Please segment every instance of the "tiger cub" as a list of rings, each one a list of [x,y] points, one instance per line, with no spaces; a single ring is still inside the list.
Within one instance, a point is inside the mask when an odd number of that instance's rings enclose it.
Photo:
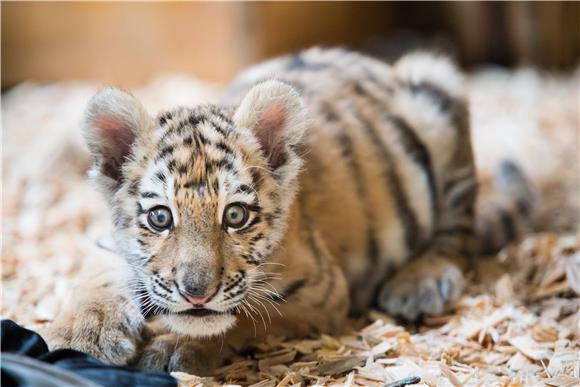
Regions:
[[[248,339],[268,333],[287,337],[340,331],[349,312],[360,313],[372,304],[388,313],[413,321],[422,315],[438,314],[459,296],[465,283],[462,274],[475,250],[474,205],[477,191],[466,105],[461,76],[446,58],[420,53],[408,54],[392,66],[345,50],[315,48],[249,68],[234,81],[222,105],[180,107],[152,118],[137,99],[123,91],[109,87],[101,91],[88,104],[83,134],[95,161],[90,176],[108,199],[112,213],[116,253],[124,259],[115,263],[100,262],[89,269],[96,273],[79,285],[74,298],[51,326],[49,342],[55,347],[74,347],[111,363],[206,372],[200,368],[211,367],[208,352],[220,352],[213,338],[220,337],[229,345],[242,345]],[[140,358],[146,316],[161,322],[169,333],[146,348]]]

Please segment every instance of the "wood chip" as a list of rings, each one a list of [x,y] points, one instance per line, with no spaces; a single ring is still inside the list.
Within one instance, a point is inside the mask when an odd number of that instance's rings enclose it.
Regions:
[[[448,367],[444,364],[440,364],[440,367],[442,372],[448,380],[452,383],[454,387],[461,387],[464,385],[463,384]]]
[[[318,365],[317,369],[320,374],[326,376],[341,374],[350,371],[356,367],[360,366],[364,364],[366,360],[366,356],[337,356],[337,357],[321,359]]]
[[[291,362],[296,356],[296,351],[292,350],[292,351],[285,352],[277,355],[264,358],[258,362],[259,369],[263,371],[270,367],[274,365],[281,364],[285,364]]]
[[[580,386],[580,378],[566,375],[558,375],[553,377],[552,377],[545,380],[543,382],[550,386],[561,387],[576,387]]]
[[[404,378],[397,381],[391,382],[385,385],[385,387],[404,387],[408,385],[416,384],[420,383],[421,379],[419,376],[413,376],[405,378]]]
[[[541,360],[550,359],[552,352],[545,344],[536,342],[531,336],[525,335],[520,336],[509,339],[509,343],[515,347],[523,354],[529,358],[536,360]]]

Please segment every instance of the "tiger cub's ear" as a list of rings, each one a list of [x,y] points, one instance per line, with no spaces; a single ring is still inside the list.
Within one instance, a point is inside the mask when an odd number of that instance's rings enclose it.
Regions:
[[[306,109],[301,97],[292,87],[282,82],[271,80],[259,84],[253,87],[244,98],[234,114],[234,121],[238,126],[250,129],[258,141],[262,150],[268,161],[270,166],[274,171],[290,164],[302,164],[294,150],[302,141],[307,124],[307,118]]]
[[[149,115],[141,103],[133,96],[121,90],[114,88],[105,88],[97,93],[90,101],[86,110],[83,131],[84,138],[94,159],[93,176],[101,185],[105,184],[110,189],[114,189],[122,180],[122,166],[131,156],[132,146],[138,138],[146,138],[152,134],[154,127],[154,121]]]

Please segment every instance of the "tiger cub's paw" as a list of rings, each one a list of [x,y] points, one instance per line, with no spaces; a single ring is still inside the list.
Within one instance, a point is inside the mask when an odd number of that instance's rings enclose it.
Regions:
[[[122,297],[117,298],[90,302],[67,315],[64,319],[56,321],[45,330],[45,336],[51,350],[63,348],[70,348],[87,353],[107,363],[117,365],[126,365],[136,354],[144,319],[139,308]]]
[[[464,280],[462,272],[456,265],[442,258],[432,258],[422,257],[405,266],[383,285],[378,298],[378,304],[380,308],[391,315],[401,317],[408,321],[414,321],[423,315],[437,315],[443,312],[446,305],[458,299],[462,292],[464,285]]]
[[[172,333],[165,333],[152,338],[140,352],[139,357],[135,365],[140,369],[164,371],[169,372],[184,372],[201,376],[210,375],[212,370],[217,366],[219,359],[213,351],[209,351],[200,343],[184,337],[179,337]],[[213,345],[208,343],[210,347]]]

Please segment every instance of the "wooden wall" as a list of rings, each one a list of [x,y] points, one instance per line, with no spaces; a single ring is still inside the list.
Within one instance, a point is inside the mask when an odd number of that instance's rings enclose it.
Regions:
[[[19,3],[2,1],[1,5],[2,21],[2,87],[6,88],[25,80],[52,81],[67,79],[89,79],[129,86],[141,84],[157,74],[167,72],[183,72],[219,82],[227,82],[240,69],[260,59],[318,44],[347,46],[390,59],[409,49],[420,47],[434,48],[451,53],[467,68],[487,62],[507,66],[531,64],[550,69],[568,69],[578,65],[580,54],[580,3],[574,2],[399,2],[187,2],[50,2],[29,2]]]
[[[162,72],[186,72],[207,79],[221,81],[230,77],[241,67],[256,56],[255,46],[251,44],[252,26],[245,23],[248,19],[246,14],[251,8],[242,3],[189,3],[82,2],[9,3],[2,2],[2,85],[12,85],[25,79],[48,80],[77,79],[92,79],[130,86],[148,81],[152,75]]]

